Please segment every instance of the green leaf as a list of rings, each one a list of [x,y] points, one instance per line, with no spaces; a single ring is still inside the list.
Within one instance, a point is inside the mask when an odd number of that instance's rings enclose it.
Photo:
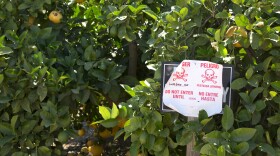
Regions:
[[[19,10],[23,10],[29,8],[31,6],[26,3],[21,3],[18,7]]]
[[[30,113],[31,113],[30,102],[28,99],[29,98],[24,98],[21,102],[21,108]]]
[[[44,146],[40,146],[38,149],[38,155],[45,156],[51,156],[52,152],[51,151],[48,147]]]
[[[46,98],[48,91],[47,87],[43,85],[39,85],[37,89],[37,93],[39,96],[41,102]]]
[[[130,155],[134,156],[138,155],[138,151],[140,146],[139,142],[132,142],[132,143],[129,150]]]
[[[211,143],[215,144],[220,145],[223,140],[221,136],[221,132],[216,130],[212,131],[204,136],[203,139],[208,142]]]
[[[255,102],[256,107],[256,111],[260,111],[264,109],[266,106],[265,101],[261,100],[259,100]]]
[[[226,57],[228,54],[227,48],[222,44],[219,44],[218,47],[218,51],[221,56]],[[216,32],[215,35],[216,37]]]
[[[185,18],[188,13],[188,8],[185,7],[181,9],[180,12],[180,18],[183,19]]]
[[[6,135],[13,135],[14,132],[11,125],[8,123],[0,122],[0,132]]]
[[[248,97],[248,94],[241,92],[243,93],[239,93],[240,96],[243,101],[247,104],[252,104],[252,99],[251,99],[249,95]]]
[[[261,143],[258,147],[259,150],[265,152],[270,156],[276,156],[276,152],[272,146],[266,143]]]
[[[258,95],[259,94],[263,92],[264,88],[262,87],[258,87],[256,88],[255,88],[251,91],[249,95],[252,102],[253,101],[255,100],[255,99]]]
[[[262,64],[262,68],[264,72],[267,72],[270,64],[273,58],[272,56],[268,57],[267,57]]]
[[[239,79],[235,79],[231,84],[231,88],[237,90],[238,90],[245,87],[247,84],[247,82],[245,78],[237,78]]]
[[[125,133],[126,132],[132,132],[136,130],[137,130],[137,129],[142,127],[142,121],[141,117],[135,117],[131,118],[127,121],[126,122],[124,126]]]
[[[125,89],[125,91],[133,97],[135,96],[135,91],[129,86],[124,84],[120,85]]]
[[[157,14],[156,14],[151,10],[142,10],[143,12],[152,18],[156,21],[157,19]]]
[[[167,21],[171,23],[172,22],[176,21],[176,20],[172,15],[168,14],[169,15],[165,15],[167,16],[165,17]]]
[[[222,118],[222,127],[226,130],[224,131],[228,131],[233,125],[234,121],[234,117],[233,112],[229,106],[227,104],[224,109],[223,115]]]
[[[245,27],[250,24],[249,20],[245,15],[241,14],[237,14],[236,16],[235,14],[234,20],[237,26],[244,27]]]
[[[106,120],[110,119],[111,115],[111,109],[107,107],[103,106],[99,106],[99,113],[100,113],[104,120]]]
[[[85,49],[84,56],[85,60],[88,61],[95,61],[97,58],[96,52],[94,50],[92,45],[90,45]]]
[[[176,136],[176,140],[178,144],[179,145],[183,146],[188,144],[188,143],[192,141],[193,137],[193,132],[188,130],[184,130],[184,131],[181,132],[183,133],[178,133]]]
[[[16,136],[8,135],[7,136],[1,137],[0,140],[0,147],[2,147],[6,144],[11,142],[15,137]],[[1,148],[0,150],[1,152]]]
[[[11,119],[11,126],[14,132],[15,132],[16,124],[18,120],[19,115],[18,117],[18,115],[14,115]]]
[[[204,110],[200,110],[199,113],[198,117],[198,121],[201,121],[199,122],[203,121],[203,120],[208,118],[208,115],[206,111]]]
[[[217,155],[217,151],[216,153],[217,149],[210,144],[206,144],[203,146],[202,147],[200,150],[200,154],[210,155],[214,155],[212,156]]]
[[[251,67],[249,67],[245,74],[246,79],[250,79],[254,72],[254,69]]]
[[[214,37],[217,42],[221,41],[221,33],[220,29],[219,29],[215,31],[215,33]]]
[[[111,128],[116,126],[117,124],[118,126],[118,120],[116,119],[106,119],[108,120],[104,120],[100,122],[101,125],[107,128]]]
[[[271,86],[278,91],[280,91],[280,81],[273,81],[275,82],[271,82]]]
[[[242,5],[245,1],[246,0],[232,0],[232,2],[238,5]]]
[[[49,39],[47,38],[51,37],[52,33],[51,34],[52,30],[52,27],[49,27],[42,29],[39,34],[39,36],[43,39]]]
[[[2,74],[0,74],[0,85],[1,85],[4,79],[4,75]]]
[[[230,17],[230,13],[229,13],[225,10],[223,10],[223,11],[216,14],[215,17],[216,18],[220,18],[225,19]]]
[[[240,128],[233,130],[231,133],[231,140],[235,141],[236,142],[244,142],[249,140],[255,135],[256,131],[256,129],[252,128]]]
[[[139,139],[139,140],[141,144],[145,144],[147,139],[148,135],[147,131],[142,131],[140,136]]]
[[[249,144],[246,142],[242,142],[240,143],[236,146],[233,148],[234,153],[238,154],[243,155],[249,150]]]
[[[21,130],[22,134],[28,134],[32,131],[35,126],[36,126],[37,122],[36,120],[29,120],[22,123],[23,124],[22,127],[22,132]]]
[[[118,30],[118,37],[121,39],[125,38],[126,34],[127,34],[126,30],[126,26],[123,25],[119,27]]]
[[[221,145],[217,150],[217,156],[226,156],[226,151],[224,145]]]
[[[153,148],[154,151],[159,152],[163,150],[164,150],[165,146],[165,139],[163,138],[157,137],[159,138],[156,138]]]
[[[111,115],[111,118],[116,118],[119,114],[119,110],[115,103],[113,103]]]
[[[0,104],[4,104],[7,103],[12,100],[10,97],[6,96],[0,96]]]
[[[276,125],[280,124],[280,114],[278,113],[276,114],[275,115],[268,118],[267,117],[268,122],[274,125]]]
[[[260,45],[261,39],[258,34],[252,31],[251,31],[249,36],[249,40],[252,48],[254,49],[258,49]]]
[[[0,56],[3,55],[9,54],[14,52],[13,51],[11,48],[7,47],[0,47]]]
[[[280,143],[280,126],[277,130],[277,133],[276,142],[278,145],[279,147]]]

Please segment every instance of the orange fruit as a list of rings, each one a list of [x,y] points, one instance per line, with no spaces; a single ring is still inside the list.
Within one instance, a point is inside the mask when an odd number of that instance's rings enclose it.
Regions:
[[[76,3],[83,3],[85,1],[83,0],[76,0]]]
[[[58,11],[55,10],[53,11],[49,14],[49,20],[56,24],[60,23],[63,17],[61,13]]]
[[[94,129],[97,129],[98,128],[98,124],[90,124],[90,127]]]
[[[115,135],[118,131],[120,128],[121,127],[116,126],[112,128],[112,134],[111,132],[112,136],[116,136]]]
[[[125,123],[127,120],[128,119],[122,118],[118,118],[118,125],[117,126],[121,128],[123,128]]]
[[[225,36],[227,38],[234,37],[235,39],[236,35],[240,35],[245,38],[247,38],[247,31],[242,27],[234,26],[232,26],[226,31]]]
[[[103,151],[103,147],[99,145],[92,145],[94,146],[90,146],[89,145],[88,150],[92,155],[93,156],[101,156],[101,155]]]
[[[89,152],[87,147],[82,147],[81,150],[82,153],[88,153]]]
[[[85,135],[85,131],[82,127],[82,129],[79,129],[77,133],[78,133],[79,136],[84,136]]]
[[[238,42],[235,42],[234,44],[233,42],[233,46],[239,48],[243,46]]]
[[[225,37],[229,38],[233,36],[234,32],[239,28],[236,26],[232,26],[226,31],[225,36]]]
[[[93,145],[94,144],[93,140],[88,140],[86,144],[87,144],[88,147]]]
[[[107,129],[103,130],[105,131],[99,132],[99,136],[104,139],[106,139],[112,136],[110,131]]]
[[[30,16],[28,18],[28,23],[27,21],[28,25],[29,26],[30,26],[34,24],[35,18],[36,17]]]

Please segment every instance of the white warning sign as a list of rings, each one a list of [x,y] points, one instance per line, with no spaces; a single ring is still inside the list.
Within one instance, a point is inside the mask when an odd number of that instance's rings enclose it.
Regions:
[[[176,68],[172,73],[169,79],[165,85],[163,91],[162,100],[165,105],[182,114],[188,116],[197,117],[200,110],[205,110],[208,114],[210,116],[218,114],[222,111],[223,97],[223,90],[224,92],[222,81],[223,71],[223,67],[222,65],[207,61],[187,60],[183,60]]]

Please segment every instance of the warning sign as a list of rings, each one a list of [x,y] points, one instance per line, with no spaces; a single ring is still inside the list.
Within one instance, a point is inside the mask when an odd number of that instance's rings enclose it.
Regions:
[[[173,63],[167,62],[163,63],[162,74],[162,86],[161,109],[164,112],[169,112],[176,111],[186,116],[190,116],[197,117],[200,110],[204,109],[208,114],[210,116],[221,113],[222,109],[222,105],[226,103],[230,105],[230,99],[231,91],[229,86],[232,79],[232,67],[223,67],[222,65],[207,61],[187,60],[180,63]],[[230,70],[230,75],[228,80],[226,80],[225,75]]]

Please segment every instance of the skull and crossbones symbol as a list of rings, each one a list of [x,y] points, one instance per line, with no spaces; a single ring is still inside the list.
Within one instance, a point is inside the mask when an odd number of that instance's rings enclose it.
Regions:
[[[214,83],[215,85],[217,82],[218,81],[213,80],[217,78],[217,76],[215,76],[215,74],[214,70],[210,69],[206,69],[208,70],[205,70],[205,74],[201,76],[206,79],[202,80],[203,83],[207,82],[205,81],[210,81]]]
[[[172,81],[178,80],[176,79],[181,79],[186,82],[188,80],[185,78],[183,78],[189,75],[187,74],[185,74],[185,69],[183,68],[179,68],[181,69],[177,69],[175,73],[173,75],[176,77],[172,79],[174,80]]]

